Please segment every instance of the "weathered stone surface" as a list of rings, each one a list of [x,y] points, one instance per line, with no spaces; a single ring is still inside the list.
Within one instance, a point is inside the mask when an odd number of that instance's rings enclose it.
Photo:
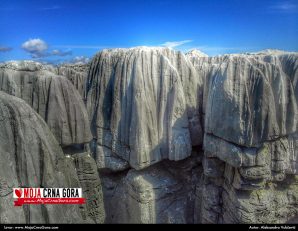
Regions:
[[[61,65],[57,67],[57,74],[65,77],[72,82],[72,83],[78,91],[82,97],[84,96],[86,87],[86,82],[89,66],[88,64],[64,64],[66,65]]]
[[[220,177],[213,178],[208,176],[205,177],[205,184],[202,185],[203,195],[201,215],[203,223],[285,223],[297,215],[297,176],[289,176],[281,182],[271,183],[268,171],[266,175],[264,170],[259,169],[259,174],[255,177],[247,176],[242,174],[243,169],[238,169],[226,164],[225,167],[225,173]]]
[[[90,155],[88,151],[84,153],[80,153],[69,156],[72,160],[76,168],[76,172],[78,176],[83,192],[83,194],[87,201],[86,206],[86,216],[92,219],[96,223],[103,223],[105,220],[105,215],[103,197],[101,182],[97,171],[97,167],[94,159]]]
[[[208,57],[208,55],[199,50],[195,49],[191,50],[185,54],[187,57],[193,58],[197,58]]]
[[[55,68],[51,65],[42,64],[37,62],[26,60],[24,61],[9,61],[11,62],[0,63],[0,68],[6,68],[11,70],[20,71],[24,71],[33,72],[37,71],[46,70],[53,72],[55,72]]]
[[[32,65],[12,63],[0,66],[0,88],[14,95],[19,94],[19,86],[24,86],[19,97],[27,99],[29,105],[40,105],[32,102],[31,93],[48,92],[43,90],[33,91],[30,84],[25,84],[31,74],[42,73],[46,81],[34,81],[35,85],[42,85],[35,89],[49,88],[48,81],[54,82],[55,87],[52,95],[61,98],[61,92],[69,98],[84,96],[89,116],[87,123],[84,116],[78,116],[75,122],[82,121],[92,128],[93,140],[90,145],[94,160],[91,156],[88,143],[91,139],[72,141],[62,146],[69,165],[76,166],[77,181],[81,184],[87,199],[86,207],[80,209],[84,219],[89,222],[126,223],[279,223],[292,222],[298,214],[297,198],[298,142],[297,128],[298,120],[298,94],[297,90],[298,54],[268,50],[256,53],[226,55],[210,57],[198,51],[191,51],[186,54],[165,48],[136,47],[138,48],[104,50],[94,57],[87,72],[83,70],[87,66],[65,65],[54,69],[50,66],[36,64]],[[9,186],[0,178],[0,195],[4,195]],[[64,93],[70,91],[65,86],[71,85],[71,91],[77,92],[66,78],[71,80],[80,93]],[[15,72],[22,73],[22,78],[11,77]],[[67,77],[55,76],[47,80],[54,72]],[[64,127],[58,126],[55,130],[63,131]],[[70,182],[74,182],[76,177],[74,173]],[[81,106],[74,108],[81,111]],[[55,111],[54,106],[49,109]]]
[[[293,86],[291,81],[277,66],[267,63],[260,62],[256,65],[252,64],[249,60],[243,57],[228,57],[227,61],[221,63],[216,73],[211,77],[206,108],[205,132],[239,145],[250,147],[259,147],[263,142],[273,140],[279,137],[294,133],[297,129],[297,121],[298,115],[296,98]]]
[[[223,206],[223,219],[225,223],[285,223],[297,214],[297,192],[297,177],[288,177],[287,180],[281,183],[267,185],[267,187],[263,189],[254,190],[250,192],[236,189],[227,185],[224,185],[224,190],[222,194]]]
[[[122,159],[118,156],[112,152],[112,150],[104,146],[97,145],[96,156],[96,161],[98,169],[101,170],[116,172],[122,171],[126,170],[130,168],[129,164],[126,160]]]
[[[203,161],[204,175],[204,184],[202,184],[202,191],[203,195],[200,218],[203,223],[284,223],[289,221],[298,214],[297,205],[297,176],[297,145],[297,101],[298,97],[297,90],[297,53],[287,53],[279,51],[265,51],[259,53],[235,55],[229,55],[214,57],[196,57],[192,55],[188,55],[193,64],[202,77],[204,82],[203,103],[203,110],[205,126],[204,145],[205,156]]]
[[[297,171],[297,134],[285,136],[271,142],[266,142],[258,149],[245,147],[236,145],[210,135],[205,135],[205,144],[204,142],[205,155],[203,163],[205,180],[208,183],[203,185],[203,192],[206,196],[202,203],[202,222],[207,223],[285,223],[298,214],[297,201]],[[221,171],[224,165],[224,172]]]
[[[135,170],[131,170],[110,175],[102,175],[104,188],[104,198],[107,215],[106,223],[193,223],[194,219],[196,184],[202,172],[193,160],[187,160],[182,163],[176,163],[172,166],[173,163],[161,163],[139,171]],[[177,169],[181,170],[178,175]]]
[[[9,95],[0,91],[0,154],[1,158],[0,165],[0,223],[79,223],[83,222],[78,206],[72,205],[68,206],[58,205],[45,205],[27,206],[17,209],[13,205],[12,188],[27,187],[47,187],[51,188],[56,187],[79,187],[78,178],[71,173],[75,172],[73,165],[68,165],[62,150],[48,127],[41,117],[22,100]]]
[[[179,108],[181,113],[175,117],[183,118],[183,125],[188,127],[192,147],[202,145],[202,128],[205,134],[203,147],[205,155],[203,159],[204,180],[197,180],[195,199],[194,222],[215,223],[245,222],[249,221],[258,223],[263,221],[257,217],[259,213],[272,209],[271,218],[264,221],[285,222],[297,213],[293,202],[283,204],[283,196],[275,197],[276,205],[261,206],[259,211],[253,210],[243,217],[236,215],[231,219],[225,209],[233,208],[236,214],[243,214],[242,208],[234,203],[243,199],[254,202],[253,196],[260,191],[269,197],[282,187],[273,187],[269,185],[287,185],[281,195],[285,195],[293,183],[287,183],[292,174],[297,174],[297,93],[297,54],[286,54],[282,52],[267,52],[252,54],[229,55],[210,57],[195,51],[190,52],[185,55],[167,49],[155,48],[124,49],[106,50],[97,55],[91,64],[87,87],[87,105],[94,132],[97,165],[100,170],[109,170],[107,174],[110,178],[113,174],[120,176],[112,189],[118,188],[120,197],[107,198],[106,203],[110,201],[128,201],[123,209],[127,212],[107,215],[109,221],[114,222],[131,221],[132,217],[122,215],[137,211],[144,216],[132,222],[152,222],[147,207],[141,204],[142,190],[133,190],[135,200],[128,199],[125,195],[129,194],[128,188],[141,188],[147,186],[138,180],[140,175],[153,173],[156,167],[162,176],[164,171],[155,166],[146,168],[164,159],[180,160],[188,157],[183,155],[177,159],[171,157],[171,149],[161,149],[161,157],[155,153],[161,139],[153,140],[154,135],[161,134],[160,130],[164,125],[153,121],[161,119],[153,115],[163,110],[155,99],[156,89],[170,89],[163,86],[171,86],[180,96],[176,100],[181,101]],[[172,70],[177,81],[173,84],[165,81],[167,69]],[[176,181],[179,170],[172,162],[167,168]],[[234,198],[225,196],[225,190],[228,186],[235,191]],[[169,99],[161,97],[160,101],[175,105]],[[162,139],[169,140],[168,133]],[[154,82],[157,75],[160,83]],[[138,182],[137,186],[127,182]],[[108,180],[104,181],[104,185],[109,185]],[[122,207],[116,203],[115,208]],[[129,166],[135,169],[129,171]],[[280,204],[283,209],[277,209]],[[109,220],[112,216],[117,219]],[[188,87],[195,85],[195,89]],[[283,211],[288,207],[290,211]],[[137,94],[133,92],[137,89]],[[193,108],[197,113],[193,113]]]
[[[30,62],[14,62],[0,65],[0,90],[25,100],[34,110],[38,112],[47,123],[52,132],[61,146],[66,146],[74,144],[88,143],[91,139],[90,127],[86,110],[80,95],[71,83],[71,82],[64,77],[55,75],[52,71],[50,67],[44,66],[38,63]]]
[[[68,157],[80,155],[88,155],[89,151],[88,146],[91,139],[90,125],[85,107],[82,98],[71,82],[64,77],[54,74],[57,70],[52,67],[33,62],[12,62],[1,65],[0,70],[0,90],[5,91],[10,94],[23,99],[36,111],[40,114],[47,123],[51,131],[55,136],[60,145],[63,149],[64,154]],[[98,190],[100,182],[98,178],[97,169],[93,169],[95,163],[93,159],[94,165],[90,167],[92,164],[88,165],[86,162],[87,159],[79,158],[77,171],[72,172],[74,178],[79,178],[78,184],[81,184],[88,202],[86,206],[81,206],[81,211],[84,219],[88,222],[94,222],[101,223],[104,219],[104,212],[102,208],[102,196]],[[67,162],[74,168],[74,161]],[[94,171],[90,174],[90,168]]]
[[[88,77],[87,94],[87,106],[95,137],[98,145],[106,147],[121,158],[127,161],[134,169],[141,169],[154,164],[164,159],[174,160],[178,161],[190,157],[192,144],[197,145],[202,144],[202,131],[200,117],[200,89],[202,84],[189,60],[182,53],[164,48],[156,48],[138,47],[140,48],[105,50],[99,53],[92,61]]]

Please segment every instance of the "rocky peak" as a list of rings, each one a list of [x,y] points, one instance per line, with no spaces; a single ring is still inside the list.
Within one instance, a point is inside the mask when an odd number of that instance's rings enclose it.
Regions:
[[[197,49],[193,49],[189,51],[186,53],[186,56],[191,57],[198,57],[196,58],[205,57],[209,57],[208,55],[201,51]]]

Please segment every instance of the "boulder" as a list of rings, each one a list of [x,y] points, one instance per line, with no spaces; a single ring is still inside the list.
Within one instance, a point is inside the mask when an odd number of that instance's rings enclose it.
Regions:
[[[0,66],[0,90],[17,97],[24,99],[35,111],[39,113],[46,122],[59,143],[63,147],[75,144],[89,143],[92,139],[90,131],[90,127],[87,113],[81,97],[79,93],[67,78],[55,74],[51,71],[49,71],[51,68],[35,62],[13,62],[14,65],[7,63]]]
[[[77,176],[72,174],[76,172],[73,165],[69,165],[58,143],[45,122],[33,109],[22,100],[0,91],[0,154],[1,158],[0,167],[0,223],[82,223],[83,221],[78,205],[49,205],[23,206],[23,208],[18,208],[14,207],[13,188],[27,187],[40,188],[38,187],[61,188],[69,187],[75,188],[79,187],[79,182]]]

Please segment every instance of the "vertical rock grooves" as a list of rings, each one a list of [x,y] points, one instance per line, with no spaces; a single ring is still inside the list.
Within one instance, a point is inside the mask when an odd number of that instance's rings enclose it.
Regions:
[[[286,222],[297,214],[297,120],[297,54],[267,51],[251,54],[227,55],[211,57],[197,51],[191,51],[185,55],[167,48],[159,48],[137,47],[138,48],[105,50],[96,55],[90,65],[85,96],[89,116],[94,122],[92,126],[94,138],[97,142],[96,155],[97,165],[102,175],[106,208],[108,222],[133,223],[170,223],[189,222],[188,218],[193,217],[192,222],[215,223],[275,223]],[[170,180],[163,171],[171,169],[173,164],[167,169],[161,169],[166,159],[180,162],[183,158],[192,166],[203,169],[203,171],[195,171],[191,167],[191,173],[181,173],[181,177],[197,179],[190,183],[195,190],[190,193],[183,191],[183,199],[192,196],[194,208],[190,214],[186,207],[178,208],[179,195],[173,198],[169,195],[164,196],[173,203],[177,211],[183,211],[184,215],[180,214],[181,220],[172,215],[163,221],[159,216],[159,206],[164,206],[166,202],[151,200],[149,195],[159,195],[154,189],[165,187]],[[155,181],[149,175],[158,172],[159,179]],[[143,191],[152,193],[143,197]],[[115,215],[113,208],[120,208]],[[170,207],[162,212],[170,212]],[[145,203],[142,198],[149,198]],[[174,174],[173,179],[179,181]],[[199,161],[193,162],[197,157]]]
[[[63,64],[65,65],[58,66],[56,72],[59,75],[64,76],[69,80],[70,80],[75,87],[83,98],[86,86],[86,81],[85,83],[87,76],[89,67],[88,64]]]
[[[122,159],[127,161],[132,168],[139,169],[147,167],[164,159],[174,160],[178,161],[190,156],[191,152],[191,137],[196,137],[195,143],[200,144],[203,140],[196,140],[202,136],[198,105],[200,81],[196,76],[196,71],[184,55],[169,49],[135,48],[137,49],[120,49],[103,51],[95,57],[90,67],[86,97],[88,114],[97,122],[94,136],[97,141],[97,150],[106,147],[103,151],[96,150],[98,154],[106,155],[105,151],[111,151]],[[191,121],[190,127],[188,121]]]
[[[62,150],[42,118],[33,111],[24,101],[0,92],[0,125],[1,129],[0,138],[0,146],[1,160],[0,165],[1,191],[2,189],[0,204],[0,216],[1,223],[42,223],[46,222],[55,223],[67,223],[82,222],[78,206],[57,206],[49,205],[31,206],[23,207],[23,209],[16,209],[13,204],[12,192],[12,188],[25,187],[79,187],[77,178],[71,181],[71,174],[73,166],[66,167],[66,161],[64,156]]]
[[[100,216],[104,217],[104,212],[102,208],[102,203],[99,202],[102,197],[101,195],[100,184],[98,180],[97,168],[95,167],[95,161],[88,158],[90,156],[89,143],[92,139],[88,117],[82,97],[73,85],[68,79],[73,72],[71,67],[62,67],[58,69],[32,62],[27,61],[23,62],[10,62],[1,65],[0,70],[1,84],[0,89],[10,94],[23,99],[42,117],[60,145],[65,155],[69,157],[67,163],[73,167],[79,157],[75,157],[80,154],[79,163],[81,163],[73,173],[78,177],[78,185],[83,188],[83,192],[88,201],[87,205],[82,207],[83,219],[88,222],[92,221],[101,223],[104,218],[100,218]],[[92,178],[84,177],[90,173],[85,173],[85,168],[91,168],[93,172]],[[92,200],[96,202],[100,205],[93,206],[88,202]],[[68,75],[65,77],[56,75],[56,71]],[[86,161],[90,164],[86,167]],[[77,75],[72,77],[77,79]],[[44,154],[40,151],[39,155]],[[15,143],[19,145],[20,141]]]
[[[46,185],[56,185],[57,174],[64,174],[62,185],[79,184],[83,190],[88,202],[79,215],[84,222],[109,223],[283,223],[295,221],[298,215],[298,160],[298,103],[298,54],[267,49],[257,53],[235,54],[209,57],[196,49],[185,54],[167,48],[137,47],[126,49],[109,49],[99,52],[88,65],[65,65],[57,67],[30,62],[11,62],[0,65],[0,90],[10,94],[0,93],[2,120],[0,116],[0,151],[5,161],[16,167],[7,170],[7,165],[3,164],[3,172],[0,176],[0,197],[9,198],[12,187],[24,181],[29,184],[36,185],[32,180],[32,173],[43,179]],[[59,218],[47,208],[31,208],[18,214],[14,220],[10,220],[11,206],[8,199],[1,201],[0,222],[54,222]],[[26,128],[33,120],[43,128]],[[28,139],[35,139],[38,145],[28,146]],[[58,155],[61,160],[58,164],[51,159]],[[68,222],[78,220],[70,214]],[[41,119],[24,101],[40,114]],[[11,124],[12,119],[23,126]],[[18,96],[22,101],[10,95]]]
[[[60,144],[63,146],[82,143],[88,143],[91,139],[88,117],[81,97],[71,83],[65,78],[57,75],[47,70],[38,69],[37,71],[26,71],[15,69],[7,65],[0,68],[1,81],[2,85],[0,87],[1,90],[7,93],[23,99],[44,118]]]
[[[297,54],[284,54],[274,55],[266,53],[262,54],[230,55],[211,58],[191,58],[198,71],[205,75],[206,86],[204,91],[205,132],[203,150],[204,148],[204,159],[203,163],[205,183],[203,185],[202,222],[207,223],[285,223],[292,217],[297,216],[297,171],[298,167],[297,162],[297,95],[295,78],[296,72],[296,66],[292,64],[297,62]]]

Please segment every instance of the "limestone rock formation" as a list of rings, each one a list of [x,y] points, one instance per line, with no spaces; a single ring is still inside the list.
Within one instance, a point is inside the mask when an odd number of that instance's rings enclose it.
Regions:
[[[39,113],[46,122],[58,141],[63,147],[75,144],[89,143],[91,139],[90,127],[85,107],[80,95],[71,83],[71,82],[64,77],[55,75],[50,68],[46,68],[43,64],[28,62],[13,62],[0,65],[0,90],[12,95],[23,99],[34,109]]]
[[[96,166],[94,159],[82,156],[90,156],[89,143],[92,139],[88,117],[82,97],[69,80],[65,77],[56,75],[57,69],[51,66],[28,61],[22,62],[11,62],[0,65],[0,90],[23,99],[37,112],[40,114],[63,149],[64,154],[68,156],[72,161],[68,161],[70,165],[77,165],[77,171],[73,172],[79,179],[79,182],[83,189],[83,193],[88,202],[87,207],[83,207],[84,220],[101,223],[104,219],[104,212],[102,208],[101,198],[101,189]],[[72,160],[73,158],[78,161]],[[68,72],[63,74],[69,74]]]
[[[6,94],[0,91],[0,154],[1,158],[0,167],[0,223],[79,223],[83,222],[80,212],[79,207],[74,205],[67,206],[59,205],[46,205],[26,206],[19,208],[14,207],[12,195],[12,189],[22,187],[79,187],[78,178],[72,175],[75,170],[73,165],[68,165],[62,150],[48,127],[41,117],[22,100]]]
[[[89,66],[88,64],[65,64],[57,67],[57,74],[65,77],[72,82],[72,83],[79,92],[82,97],[84,96],[86,86],[86,82]]]
[[[157,48],[137,47],[139,48],[106,50],[102,51],[92,61],[87,82],[87,108],[92,122],[93,134],[97,144],[98,154],[109,156],[106,152],[112,152],[122,160],[127,161],[134,169],[143,169],[164,159],[175,160],[181,160],[190,156],[191,152],[192,140],[194,145],[202,144],[202,133],[199,103],[201,99],[200,90],[202,84],[196,75],[196,71],[189,60],[182,54],[166,48]]]
[[[266,53],[265,54],[256,56],[252,55],[256,59],[271,63],[276,66],[280,68],[280,69],[292,82],[296,97],[297,99],[298,91],[298,53],[290,52],[292,53],[281,53],[281,51],[280,50],[279,55],[270,55]]]
[[[101,181],[99,177],[96,164],[94,160],[90,155],[90,152],[83,153],[79,153],[69,156],[76,169],[76,172],[78,176],[81,187],[82,187],[83,193],[86,199],[86,207],[84,220],[89,218],[95,223],[100,223],[98,224],[104,223],[105,219],[104,203],[103,199],[103,195]]]
[[[0,63],[0,67],[1,69],[6,68],[11,70],[20,71],[25,71],[32,72],[36,71],[47,70],[53,72],[55,72],[55,70],[54,66],[46,64],[44,64],[28,60],[24,60],[26,61],[11,61],[3,63]]]
[[[297,216],[297,172],[298,168],[297,161],[297,100],[298,96],[295,90],[295,70],[291,64],[297,61],[298,56],[293,54],[262,54],[229,55],[209,59],[210,73],[206,75],[208,93],[204,95],[205,109],[204,164],[205,182],[203,186],[202,217],[202,222],[209,223],[285,223],[292,217]],[[194,61],[198,68],[203,66],[202,62]]]
[[[99,170],[104,172],[103,178],[104,196],[108,222],[166,223],[190,222],[171,215],[164,219],[158,215],[158,208],[164,202],[147,199],[154,195],[158,198],[159,192],[151,189],[162,187],[160,182],[180,182],[175,174],[169,179],[161,167],[167,158],[179,162],[191,155],[191,150],[199,149],[204,139],[202,165],[198,162],[196,167],[202,167],[203,173],[195,183],[191,183],[195,189],[191,222],[213,223],[284,223],[297,215],[297,104],[297,54],[273,51],[269,51],[250,54],[240,54],[209,57],[196,51],[190,52],[185,55],[165,48],[141,48],[104,50],[95,57],[91,64],[87,82],[87,105],[94,137],[93,148]],[[173,150],[184,150],[179,152],[178,158],[172,156]],[[167,169],[176,169],[171,173],[178,171],[172,163]],[[171,201],[171,194],[161,197]],[[168,214],[172,211],[169,206],[163,213]],[[119,208],[116,213],[106,208]],[[153,178],[155,172],[159,173],[160,178]],[[188,198],[185,193],[182,200]],[[175,96],[171,95],[172,91],[176,92]],[[172,194],[177,193],[173,187]],[[169,132],[164,133],[166,126]],[[172,142],[177,144],[173,149]],[[182,178],[188,175],[181,173]],[[167,107],[175,108],[170,111]],[[186,217],[180,214],[180,218]]]
[[[145,224],[168,223],[193,223],[195,218],[194,216],[196,193],[196,184],[199,184],[199,180],[202,174],[202,171],[194,157],[181,162],[175,163],[168,161],[163,162],[139,171],[133,170],[115,173],[111,175],[101,174],[103,181],[104,191],[104,199],[107,216],[106,223],[140,223]]]
[[[69,182],[79,182],[87,199],[86,207],[79,210],[86,222],[125,223],[284,223],[296,221],[298,213],[298,53],[275,50],[267,50],[254,53],[234,54],[209,57],[196,49],[185,54],[167,48],[137,47],[128,49],[110,49],[99,52],[89,65],[66,65],[55,67],[29,62],[12,62],[0,65],[0,90],[22,98],[42,116],[59,142],[66,157],[66,165],[75,172]],[[5,192],[9,186],[0,178],[1,192]],[[91,142],[90,127],[93,138]]]
[[[192,49],[194,50],[191,50],[185,54],[187,56],[193,58],[197,58],[208,57],[208,55],[197,49]]]
[[[205,133],[211,134],[236,144],[248,147],[259,147],[263,142],[273,140],[279,137],[294,133],[297,129],[297,125],[298,115],[296,98],[291,80],[276,66],[268,63],[259,62],[255,64],[245,58],[239,57],[228,57],[225,61],[221,63],[217,70],[211,77],[206,108],[205,123]]]

